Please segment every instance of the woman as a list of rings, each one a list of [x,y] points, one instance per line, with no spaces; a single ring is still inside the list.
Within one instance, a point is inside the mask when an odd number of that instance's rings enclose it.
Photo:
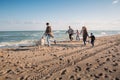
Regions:
[[[80,34],[84,35],[83,36],[83,41],[85,46],[86,44],[86,40],[89,35],[88,34],[87,30],[85,26],[83,26]]]

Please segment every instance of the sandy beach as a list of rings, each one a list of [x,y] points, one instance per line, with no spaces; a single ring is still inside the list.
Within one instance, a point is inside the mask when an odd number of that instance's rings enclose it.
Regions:
[[[0,49],[0,80],[120,80],[120,35],[115,35],[111,36],[107,36],[101,37],[96,38],[95,45],[93,48],[90,43],[87,42],[87,44],[88,45],[84,46],[82,40],[78,41],[74,41],[70,42],[70,41],[57,42],[57,44],[52,44],[52,47],[42,46],[21,47],[17,48],[7,49]]]

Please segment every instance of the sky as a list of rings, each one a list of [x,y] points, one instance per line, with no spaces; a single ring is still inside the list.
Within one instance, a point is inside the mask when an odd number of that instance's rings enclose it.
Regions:
[[[74,29],[81,29],[82,26],[86,26],[88,30],[120,30],[120,0],[0,0],[0,31],[14,31],[33,30],[45,30],[46,26],[46,22],[49,22],[53,30],[64,30],[68,29],[68,26],[70,26]]]

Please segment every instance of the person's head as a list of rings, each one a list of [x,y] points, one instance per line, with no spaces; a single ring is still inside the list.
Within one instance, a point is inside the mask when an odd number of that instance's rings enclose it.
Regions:
[[[91,37],[93,34],[94,33],[91,33]]]
[[[71,28],[69,25],[69,30]]]
[[[83,25],[82,29],[86,28],[84,27]]]
[[[86,29],[85,25],[84,27],[83,25],[82,29]]]
[[[44,39],[44,35],[43,37],[42,35],[41,40]]]
[[[85,26],[83,26],[82,29],[83,30],[87,32],[87,30]]]
[[[46,25],[48,26],[49,24],[47,21]]]

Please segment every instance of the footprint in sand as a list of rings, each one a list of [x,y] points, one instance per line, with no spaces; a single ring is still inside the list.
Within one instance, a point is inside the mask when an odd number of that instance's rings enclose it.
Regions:
[[[88,63],[86,63],[86,66],[92,66],[92,64]]]
[[[102,58],[104,57],[99,57]]]
[[[120,80],[120,78],[115,77],[117,78],[113,79],[114,80]]]
[[[118,52],[116,55],[120,55]]]
[[[116,58],[116,56],[114,55],[111,56],[114,58]]]
[[[114,69],[112,70],[115,72],[118,70]]]
[[[81,71],[81,67],[77,66],[76,65],[75,70],[76,73]]]
[[[113,63],[112,65],[114,66],[118,66],[118,63]]]
[[[5,77],[5,80],[12,80],[12,78],[10,77]]]
[[[62,80],[62,77],[59,77],[59,80]]]
[[[7,73],[11,74],[15,74],[14,71],[13,72],[10,68],[8,71],[7,69]]]
[[[61,75],[65,75],[67,71],[66,69],[62,71]]]
[[[99,63],[101,61],[98,59],[96,59],[97,63]]]
[[[94,73],[94,77],[98,79],[100,78],[99,75],[95,74]]]
[[[69,59],[67,59],[68,64],[69,64],[71,60]]]
[[[73,75],[69,77],[71,78],[68,80],[75,80],[74,76]]]
[[[17,79],[19,80],[24,80],[24,76],[23,76],[19,78]]]
[[[110,61],[110,58],[107,58],[106,61]]]
[[[81,80],[81,78],[77,78],[77,80]]]
[[[106,67],[103,69],[106,71],[108,71],[108,68]]]
[[[101,76],[99,77],[103,76],[103,73],[99,73],[98,76]]]
[[[106,74],[105,73],[104,78],[109,78],[110,77]],[[109,79],[107,79],[107,80],[108,80]]]
[[[90,67],[88,67],[87,66],[86,71],[90,71]]]

